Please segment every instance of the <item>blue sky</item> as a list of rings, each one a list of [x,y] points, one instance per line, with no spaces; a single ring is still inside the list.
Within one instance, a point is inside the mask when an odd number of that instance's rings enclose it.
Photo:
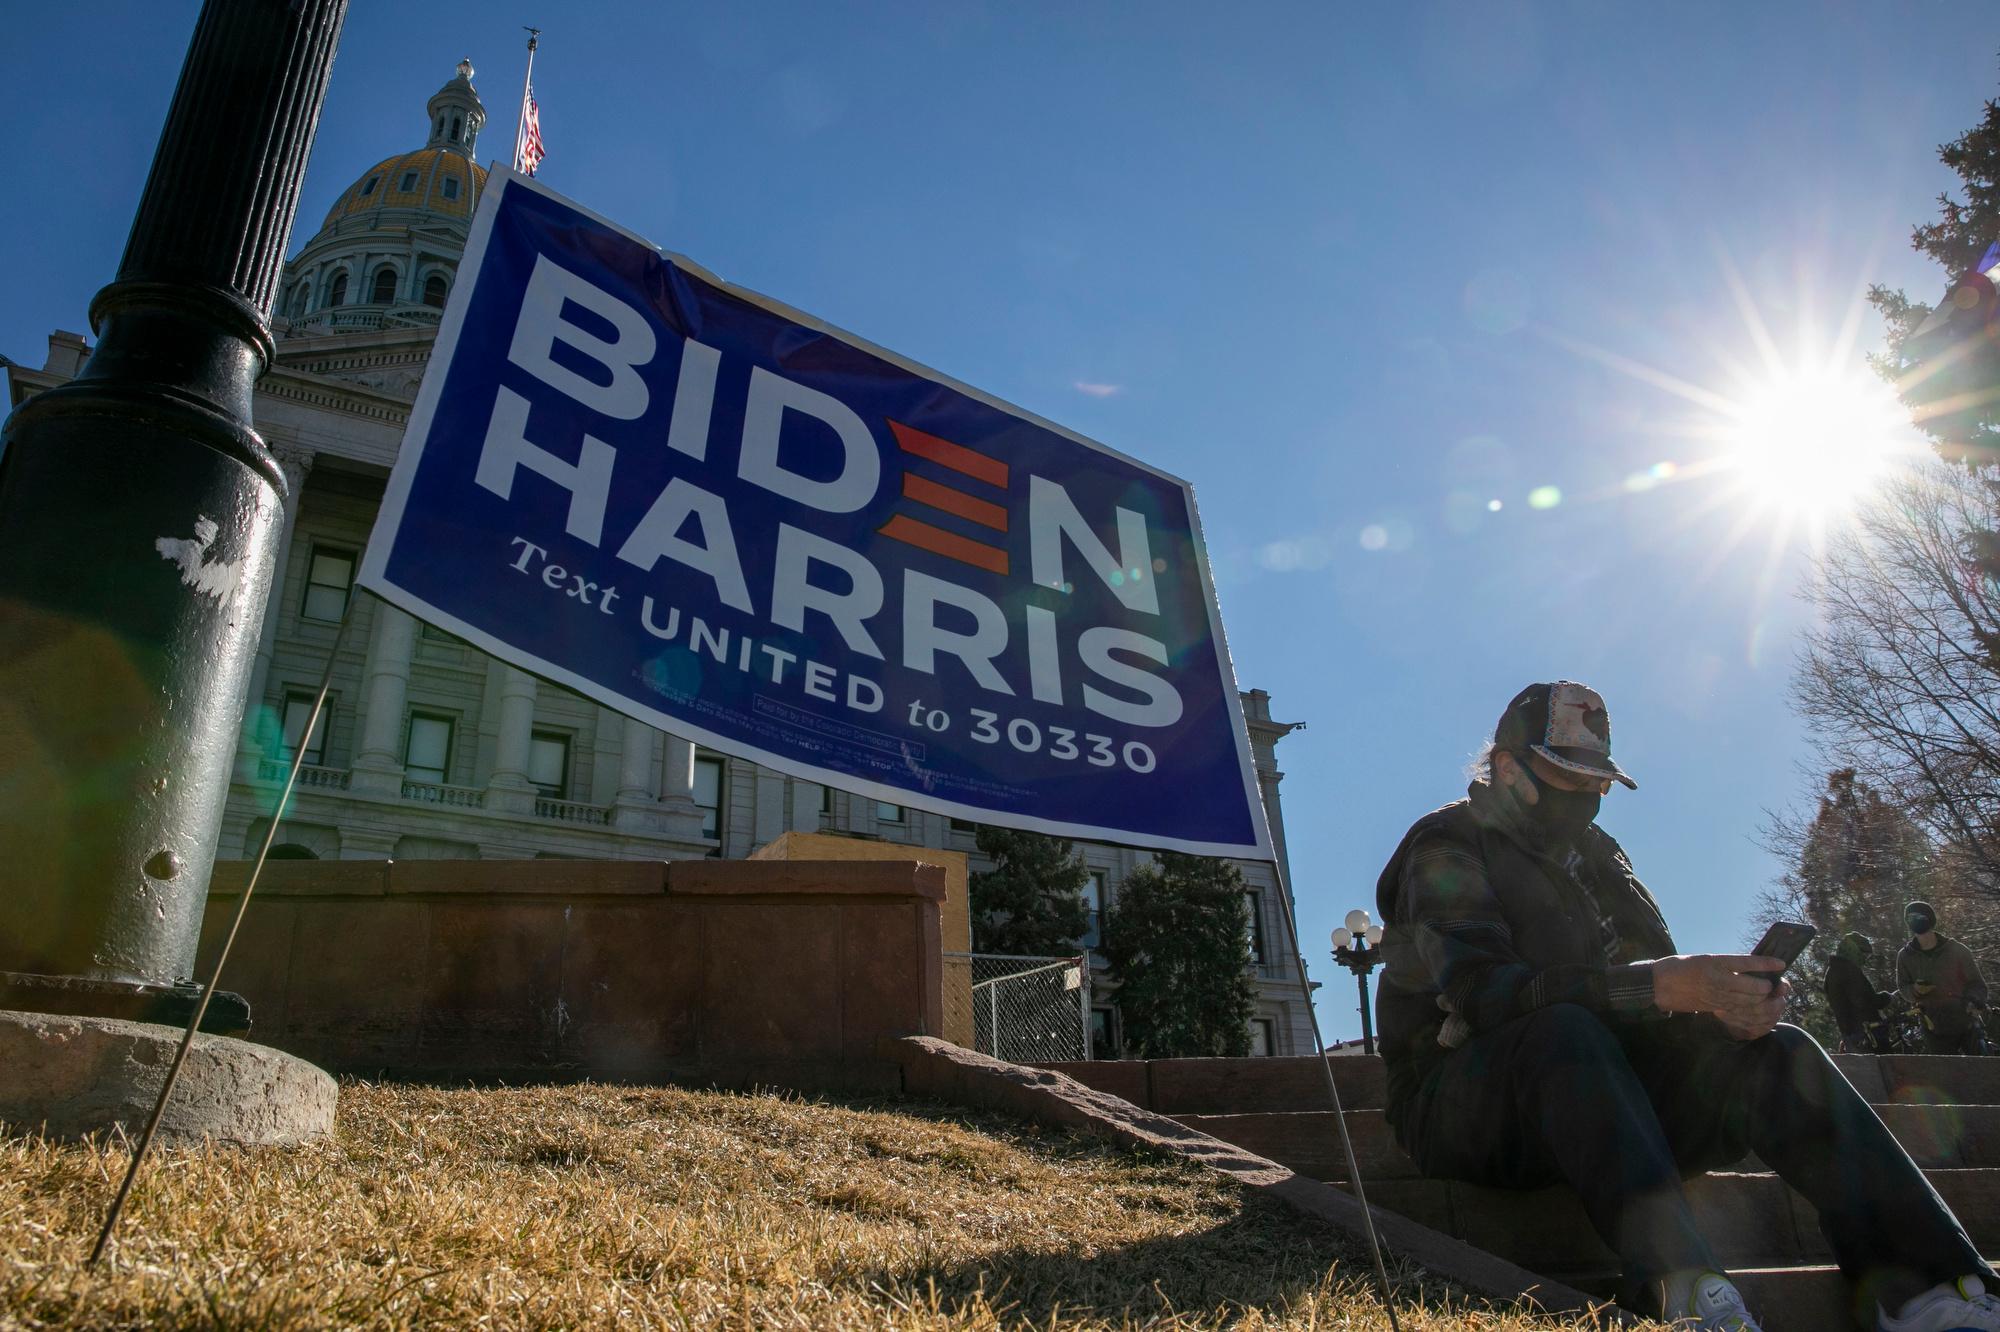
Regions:
[[[1806,797],[1804,735],[1785,697],[1804,609],[1795,596],[1806,540],[1723,471],[1699,474],[1719,445],[1690,435],[1705,410],[1662,386],[1660,375],[1730,395],[1768,379],[1745,308],[1756,311],[1785,361],[1828,348],[1871,279],[1932,299],[1943,280],[1907,249],[1908,231],[1952,182],[1933,150],[1975,120],[1999,73],[1983,5],[1878,5],[765,3],[357,4],[336,67],[294,241],[365,166],[423,141],[423,100],[469,55],[492,117],[482,155],[509,154],[526,21],[546,27],[537,76],[552,187],[703,265],[1191,480],[1199,496],[1239,677],[1308,728],[1281,746],[1292,865],[1329,1036],[1358,1034],[1349,985],[1324,959],[1326,932],[1358,904],[1411,818],[1462,793],[1462,764],[1521,683],[1562,675],[1592,682],[1609,700],[1618,756],[1642,787],[1608,797],[1603,817],[1661,900],[1685,950],[1734,950],[1775,864],[1754,842],[1765,811]],[[51,328],[84,329],[87,299],[114,271],[197,5],[175,2],[33,7],[12,16],[0,59],[0,103],[16,147],[0,209],[10,299],[0,305],[0,353],[38,365]],[[1627,480],[1663,462],[1681,475],[1643,490]],[[1880,339],[1868,315],[1840,373]]]

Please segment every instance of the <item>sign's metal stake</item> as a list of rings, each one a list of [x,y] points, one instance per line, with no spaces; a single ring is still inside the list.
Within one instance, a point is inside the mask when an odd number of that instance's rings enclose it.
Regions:
[[[1287,936],[1288,951],[1297,960],[1300,988],[1311,1031],[1314,1054],[1322,1069],[1344,1152],[1348,1174],[1355,1198],[1361,1207],[1365,1232],[1381,1294],[1382,1303],[1393,1332],[1400,1330],[1382,1248],[1365,1191],[1329,1055],[1325,1048],[1313,1002],[1313,996],[1296,922],[1295,904],[1284,868],[1278,857],[1274,856],[1269,863],[1277,880],[1283,909],[1281,915]]]
[[[154,1139],[211,997],[218,988],[222,972],[275,839],[301,769],[311,736],[319,723],[328,696],[336,662],[353,618],[354,597],[350,597],[337,631],[308,716],[302,728],[280,792],[268,818],[266,831],[228,928],[160,1088],[117,1193],[111,1204],[85,1268],[94,1268],[104,1254]]]

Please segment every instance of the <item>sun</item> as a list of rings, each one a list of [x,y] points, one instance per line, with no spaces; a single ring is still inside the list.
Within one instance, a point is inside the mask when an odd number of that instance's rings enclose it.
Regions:
[[[1681,411],[1658,399],[1632,417],[1663,446],[1655,462],[1586,497],[1625,500],[1647,493],[1678,496],[1671,513],[1655,512],[1650,520],[1674,531],[1701,531],[1711,553],[1699,576],[1753,573],[1760,586],[1773,587],[1793,551],[1823,552],[1869,503],[1889,492],[1897,475],[1928,457],[1928,449],[1891,384],[1871,371],[1862,342],[1874,322],[1865,282],[1825,272],[1825,264],[1800,259],[1797,290],[1783,302],[1796,321],[1792,328],[1775,329],[1728,255],[1717,249],[1722,288],[1734,305],[1740,329],[1710,322],[1686,343],[1687,359],[1711,362],[1705,377],[1663,368],[1551,328],[1538,329],[1551,343],[1679,401]],[[1743,558],[1754,543],[1766,547],[1761,567]],[[1845,289],[1848,297],[1829,306],[1825,295]],[[1557,487],[1546,486],[1552,505],[1562,499]]]
[[[1721,404],[1715,436],[1721,447],[1717,469],[1734,475],[1737,491],[1753,505],[1796,519],[1819,522],[1839,516],[1870,494],[1910,448],[1909,417],[1889,385],[1860,366],[1836,369],[1776,370]]]

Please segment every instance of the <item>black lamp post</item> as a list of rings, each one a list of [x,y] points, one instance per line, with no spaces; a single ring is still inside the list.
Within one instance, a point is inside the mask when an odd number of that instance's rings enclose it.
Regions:
[[[268,317],[348,0],[207,0],[196,25],[119,270],[90,306],[98,346],[77,379],[23,402],[0,433],[0,843],[0,1007],[184,1022],[195,989],[188,983],[288,486],[251,420],[252,388],[274,356]]]
[[[1334,962],[1356,974],[1365,1054],[1376,1054],[1372,1031],[1367,977],[1381,960],[1382,925],[1372,924],[1366,910],[1355,909],[1346,916],[1344,925],[1332,932]]]

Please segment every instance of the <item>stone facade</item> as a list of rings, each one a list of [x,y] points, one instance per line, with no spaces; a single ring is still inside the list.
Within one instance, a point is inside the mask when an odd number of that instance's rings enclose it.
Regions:
[[[219,852],[222,859],[255,857],[310,701],[332,654],[330,701],[273,848],[278,857],[363,860],[588,858],[645,860],[744,859],[789,832],[821,832],[966,853],[980,870],[972,825],[790,778],[753,763],[709,753],[518,670],[351,588],[437,329],[425,285],[440,275],[448,289],[484,175],[471,160],[471,137],[484,117],[465,65],[426,105],[427,145],[371,167],[347,189],[287,269],[281,288],[276,363],[258,385],[254,417],[292,486]],[[1260,1004],[1253,1040],[1261,1051],[1286,1055],[1310,1046],[1294,965],[1285,965],[1276,875],[1268,864],[1240,862],[1252,895]],[[1274,747],[1294,726],[1273,720],[1262,690],[1242,695],[1263,796],[1281,863],[1285,845]],[[73,377],[89,351],[81,335],[54,332],[42,370],[6,363],[12,402]],[[1085,843],[1102,908],[1148,853]],[[1117,1050],[1115,997],[1102,985],[1099,1049]]]

